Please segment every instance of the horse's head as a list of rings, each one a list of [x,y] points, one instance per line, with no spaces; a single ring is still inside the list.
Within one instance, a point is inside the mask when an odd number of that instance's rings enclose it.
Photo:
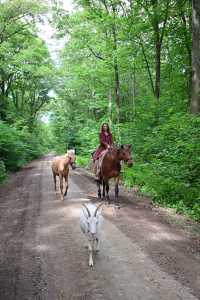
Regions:
[[[76,161],[75,151],[73,148],[72,150],[68,150],[66,155],[69,159],[69,162],[73,170],[74,169],[76,168],[75,159]]]
[[[131,155],[131,145],[129,144],[124,144],[126,145],[121,145],[119,149],[118,150],[119,159],[122,160],[127,163],[127,164],[130,168],[133,164],[132,158]]]

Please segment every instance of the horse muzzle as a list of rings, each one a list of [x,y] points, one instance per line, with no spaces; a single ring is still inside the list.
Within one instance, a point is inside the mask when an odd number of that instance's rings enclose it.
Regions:
[[[76,164],[75,163],[71,163],[71,167],[74,171],[76,168]]]
[[[133,162],[131,158],[130,160],[126,160],[128,161],[126,162],[128,167],[132,167],[133,166]]]

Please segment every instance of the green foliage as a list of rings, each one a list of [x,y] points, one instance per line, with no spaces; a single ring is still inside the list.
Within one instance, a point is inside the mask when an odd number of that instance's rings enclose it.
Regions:
[[[199,178],[200,170],[200,160],[197,158],[200,157],[200,130],[200,118],[195,118],[182,114],[177,114],[169,118],[167,122],[154,128],[151,134],[145,137],[143,147],[140,147],[140,152],[137,158],[135,166],[130,170],[125,170],[123,176],[126,184],[130,186],[134,185],[138,185],[142,191],[152,196],[155,201],[172,207],[176,207],[178,212],[183,212],[189,214],[194,218],[199,219],[200,197],[200,182]]]
[[[154,3],[150,1],[113,2],[96,0],[92,2],[83,0],[79,0],[75,2],[79,8],[70,14],[61,9],[58,2],[54,14],[54,22],[57,27],[59,36],[64,36],[67,32],[68,38],[61,54],[61,62],[58,74],[60,81],[56,88],[57,96],[52,107],[52,117],[50,125],[55,142],[55,147],[63,150],[69,147],[75,147],[79,156],[89,158],[90,154],[98,145],[98,133],[101,122],[110,122],[115,143],[131,143],[135,164],[131,169],[123,168],[123,180],[127,186],[138,185],[141,191],[149,195],[156,201],[163,205],[176,207],[177,211],[189,214],[194,218],[199,219],[199,201],[200,195],[199,176],[200,172],[199,163],[199,118],[194,119],[187,114],[191,87],[191,4],[187,1],[158,1]],[[155,92],[157,74],[156,61],[158,54],[156,46],[160,46],[160,98]],[[117,91],[116,74],[119,80]],[[85,164],[80,157],[80,164]]]
[[[10,126],[0,121],[0,150],[1,172],[1,177],[3,180],[6,171],[12,171],[16,170],[32,159],[37,157],[43,153],[48,149],[44,142],[44,137],[39,130],[35,130],[35,131],[31,133],[25,127],[21,130]]]
[[[49,147],[51,138],[48,129],[39,120],[41,109],[44,109],[45,105],[50,102],[49,92],[52,88],[54,77],[54,70],[48,49],[43,40],[38,37],[36,31],[36,22],[39,22],[42,13],[46,13],[47,9],[44,1],[14,0],[5,0],[0,5],[0,83],[0,181],[4,179],[7,172],[16,170],[22,166],[28,161],[46,152]]]
[[[87,156],[83,156],[77,155],[76,158],[76,165],[79,167],[84,167],[88,166],[89,158]]]
[[[8,171],[16,170],[30,160],[50,150],[54,150],[58,153],[63,153],[68,149],[75,148],[78,166],[85,166],[99,143],[98,136],[100,126],[104,122],[110,122],[115,144],[131,143],[135,165],[130,169],[125,167],[122,172],[124,183],[128,186],[138,185],[141,191],[149,195],[161,205],[176,207],[178,212],[186,213],[199,220],[200,216],[200,183],[199,179],[200,169],[200,145],[199,141],[200,123],[199,117],[193,118],[187,114],[191,90],[191,6],[189,2],[181,0],[177,2],[173,0],[156,2],[139,0],[128,2],[96,0],[92,2],[83,0],[75,1],[78,9],[69,14],[60,5],[60,1],[53,1],[53,22],[57,28],[57,35],[61,37],[67,35],[67,41],[61,52],[59,64],[54,67],[45,43],[37,36],[35,22],[46,9],[43,1],[15,0],[5,0],[0,5],[0,122],[0,181],[4,179]],[[155,98],[155,90],[157,74],[156,64],[158,39],[161,47],[160,56],[160,97]],[[49,124],[43,124],[40,120],[41,114],[49,114]],[[49,96],[53,88],[54,98]]]
[[[0,182],[2,182],[6,177],[6,170],[4,162],[0,160]]]

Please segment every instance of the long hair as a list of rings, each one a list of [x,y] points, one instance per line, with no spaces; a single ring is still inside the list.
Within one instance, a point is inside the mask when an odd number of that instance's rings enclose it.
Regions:
[[[104,131],[103,126],[106,125],[107,125],[107,130],[108,134],[111,134],[109,125],[107,124],[109,123],[104,123],[101,125],[100,132],[101,133],[105,132]]]

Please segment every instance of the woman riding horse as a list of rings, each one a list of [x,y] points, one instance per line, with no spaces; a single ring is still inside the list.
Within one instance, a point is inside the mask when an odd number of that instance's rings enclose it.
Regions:
[[[107,123],[103,123],[100,130],[99,137],[100,144],[96,150],[93,155],[94,168],[95,178],[97,181],[100,180],[100,166],[101,160],[100,162],[100,157],[103,157],[103,155],[106,151],[108,149],[113,145],[112,133],[111,132],[108,124]]]
[[[121,167],[121,163],[122,161],[126,163],[129,168],[133,165],[131,154],[131,144],[125,144],[118,146],[113,146],[112,136],[108,124],[104,123],[101,127],[101,131],[99,136],[100,138],[100,146],[98,147],[93,155],[93,170],[95,174],[95,178],[97,182],[98,188],[98,197],[103,200],[106,196],[108,203],[110,202],[109,195],[109,180],[114,177],[115,185],[115,206],[120,207],[118,195],[119,193],[119,182]],[[103,185],[103,190],[101,194],[101,184]]]

